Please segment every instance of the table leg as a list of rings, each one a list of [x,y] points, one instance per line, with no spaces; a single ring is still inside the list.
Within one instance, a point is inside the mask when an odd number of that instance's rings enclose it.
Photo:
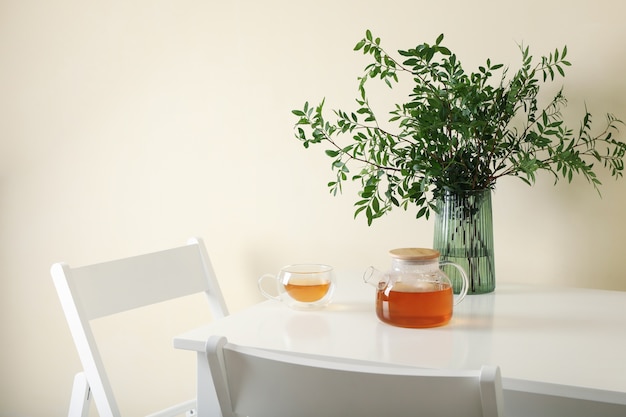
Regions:
[[[217,397],[211,376],[209,367],[207,357],[205,352],[198,352],[197,357],[197,417],[220,417],[222,416]]]

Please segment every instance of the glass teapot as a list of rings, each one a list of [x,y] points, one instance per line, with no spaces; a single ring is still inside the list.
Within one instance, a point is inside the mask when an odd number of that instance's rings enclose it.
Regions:
[[[376,312],[379,319],[386,323],[400,327],[421,328],[441,326],[447,324],[452,316],[453,306],[461,302],[467,293],[468,285],[468,278],[462,267],[452,262],[439,262],[440,253],[436,250],[423,248],[401,248],[391,250],[392,264],[391,270],[384,273],[370,266],[365,272],[363,278],[365,282],[371,284],[377,289],[376,300]],[[463,282],[460,294],[454,296],[451,282],[447,275],[440,269],[440,265],[450,265],[456,267],[460,272]]]

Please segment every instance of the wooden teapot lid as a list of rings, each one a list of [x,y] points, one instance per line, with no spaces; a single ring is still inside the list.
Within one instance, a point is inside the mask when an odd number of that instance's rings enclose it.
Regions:
[[[433,260],[439,258],[440,252],[436,250],[432,249],[424,248],[398,248],[389,251],[390,257],[397,259],[411,261],[420,261]]]

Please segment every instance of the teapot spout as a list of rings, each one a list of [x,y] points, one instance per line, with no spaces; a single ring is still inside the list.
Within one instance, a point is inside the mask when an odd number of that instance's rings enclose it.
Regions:
[[[378,270],[372,266],[369,266],[365,271],[363,275],[363,281],[366,283],[378,288],[386,286],[389,279],[388,275]]]

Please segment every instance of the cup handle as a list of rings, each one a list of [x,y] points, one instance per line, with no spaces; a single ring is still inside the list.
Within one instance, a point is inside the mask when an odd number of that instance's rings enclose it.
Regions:
[[[469,285],[469,281],[465,271],[461,266],[453,262],[447,261],[440,262],[440,266],[446,265],[450,265],[456,268],[460,273],[463,281],[461,290],[459,294],[455,298],[454,305],[459,304],[465,297],[467,293]]]
[[[269,299],[277,300],[280,301],[280,297],[277,295],[273,295],[267,292],[263,287],[262,283],[266,280],[271,278],[276,286],[277,292],[277,294],[279,294],[278,287],[278,282],[275,276],[271,274],[263,274],[258,280],[257,284],[260,291],[262,295]]]

